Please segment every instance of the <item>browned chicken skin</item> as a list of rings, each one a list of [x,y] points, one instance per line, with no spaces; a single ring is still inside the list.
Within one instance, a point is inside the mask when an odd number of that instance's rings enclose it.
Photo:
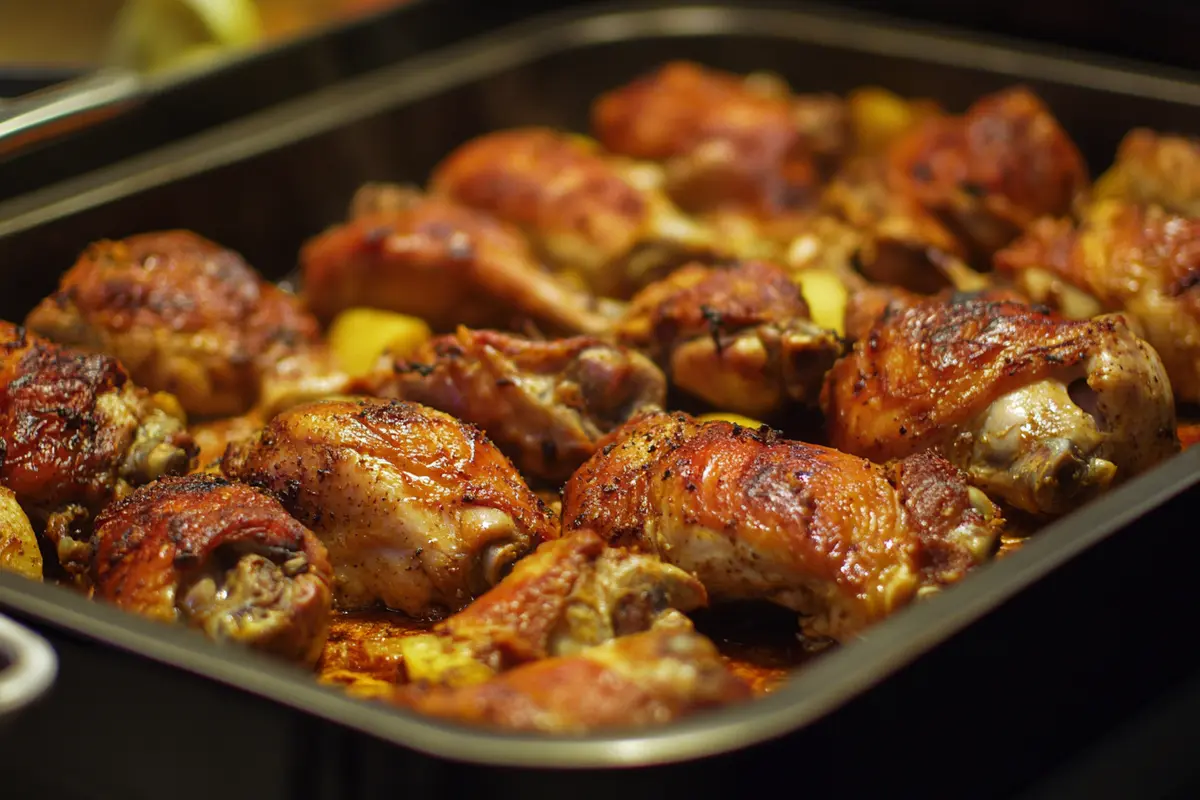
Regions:
[[[86,565],[92,517],[111,501],[127,494],[132,488],[167,475],[187,472],[197,449],[185,429],[185,416],[173,396],[151,393],[135,385],[118,362],[109,356],[82,353],[53,344],[7,322],[0,325],[0,483],[12,491],[38,530],[44,529],[65,568],[77,575]]]
[[[372,399],[344,399],[316,402],[294,407],[273,418],[257,436],[228,450],[221,465],[226,475],[266,489],[280,498],[287,510],[319,536],[328,549],[335,573],[335,602],[345,610],[380,604],[420,618],[456,611],[500,581],[508,568],[542,541],[557,537],[554,521],[508,460],[478,429],[420,404]]]
[[[563,532],[589,528],[608,538],[610,544],[642,548],[697,576],[713,600],[766,599],[799,612],[807,634],[844,640],[925,592],[956,580],[991,553],[1000,522],[995,508],[982,494],[968,489],[963,475],[933,454],[918,455],[887,469],[831,449],[783,439],[767,428],[754,430],[723,422],[700,422],[684,414],[647,415],[613,434],[604,448],[579,470],[563,491]]]
[[[996,271],[1013,279],[1032,299],[1049,304],[1069,317],[1087,317],[1103,311],[1125,311],[1139,323],[1142,334],[1161,356],[1176,397],[1187,402],[1200,402],[1200,219],[1174,215],[1157,206],[1141,207],[1118,200],[1103,200],[1090,206],[1082,224],[1076,226],[1067,220],[1043,219],[1033,226],[1026,235],[995,256]]]
[[[355,390],[369,395],[414,401],[436,408],[480,427],[515,464],[523,475],[560,484],[595,451],[596,441],[640,411],[663,408],[667,384],[659,368],[639,353],[589,337],[539,341],[494,331],[474,331],[463,327],[456,334],[432,339],[409,359],[397,360],[385,354],[377,370],[355,386]]]
[[[439,330],[451,330],[458,324],[477,326],[505,325],[522,316],[550,330],[568,333],[601,333],[610,325],[605,304],[542,269],[520,232],[476,210],[442,198],[427,197],[405,187],[369,184],[358,191],[352,204],[351,219],[307,241],[300,254],[306,302],[323,321],[352,306],[374,307],[422,317]]]
[[[432,192],[492,214],[524,230],[553,267],[580,277],[596,295],[623,298],[691,255],[708,253],[714,249],[709,232],[680,213],[658,186],[662,175],[605,155],[574,136],[544,128],[519,128],[486,134],[460,146],[435,169],[430,182]]]
[[[816,157],[819,153],[831,162],[845,149],[848,129],[843,103],[837,98],[796,98],[783,86],[709,69],[691,62],[675,61],[599,97],[592,107],[592,127],[602,145],[610,151],[631,158],[664,162],[667,192],[686,211],[699,212],[734,206],[765,217],[815,202],[820,178]]]
[[[1121,200],[1138,205],[1155,205],[1163,207],[1168,213],[1200,218],[1200,139],[1162,134],[1142,128],[1130,131],[1120,144],[1113,166],[1097,179],[1088,201]]]
[[[968,295],[948,302],[936,298],[886,316],[829,373],[822,398],[832,446],[880,462],[933,447],[966,471],[982,489],[1025,511],[1046,514],[1066,513],[1107,487],[1147,469],[1178,450],[1171,388],[1158,356],[1117,317],[1071,322],[1042,309],[1014,302],[993,302]]]
[[[133,379],[150,389],[172,392],[190,415],[209,416],[240,414],[258,403],[277,405],[313,392],[336,391],[338,377],[320,343],[318,325],[294,297],[263,279],[237,254],[189,231],[176,230],[142,234],[119,241],[100,241],[90,246],[62,279],[59,289],[32,311],[25,322],[31,330],[56,342],[113,356],[128,368]]]
[[[391,701],[424,714],[460,722],[517,731],[563,734],[579,734],[598,730],[663,724],[702,711],[751,699],[751,688],[728,669],[713,643],[686,627],[679,629],[665,627],[625,636],[575,654],[536,661],[506,672],[486,682],[451,688],[410,685],[379,693]]]
[[[945,223],[969,245],[969,251],[986,264],[986,259],[1041,215],[1066,213],[1088,186],[1088,172],[1080,152],[1039,98],[1026,88],[1018,86],[984,97],[972,105],[963,116],[928,119],[889,147],[889,189],[913,198]]]
[[[163,622],[181,621],[218,641],[233,641],[310,666],[316,664],[329,631],[332,573],[324,546],[272,498],[249,487],[207,474],[162,479],[141,488],[105,509],[96,519],[91,577],[96,596],[134,613]]]
[[[1000,302],[1030,303],[1026,296],[1012,288],[999,286],[967,292],[947,289],[931,296],[917,294],[894,286],[870,286],[850,295],[846,309],[844,326],[846,338],[853,342],[866,338],[874,326],[882,319],[891,317],[903,310],[931,300],[944,303],[961,302],[971,299]]]
[[[631,302],[627,316],[615,327],[616,336],[621,343],[647,351],[663,368],[673,385],[723,410],[752,415],[768,415],[790,405],[815,403],[824,373],[841,353],[841,344],[836,334],[812,323],[805,299],[784,270],[766,262],[745,262],[731,269],[690,264],[641,291]]]

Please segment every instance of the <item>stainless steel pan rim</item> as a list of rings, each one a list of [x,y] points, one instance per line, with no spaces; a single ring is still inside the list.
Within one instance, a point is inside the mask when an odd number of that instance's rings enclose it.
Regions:
[[[0,669],[0,723],[16,714],[42,696],[53,684],[57,671],[57,658],[52,648],[44,639],[5,616],[0,616],[0,657],[8,663]]]
[[[644,766],[683,761],[751,746],[805,726],[844,703],[1142,515],[1200,482],[1200,448],[1180,455],[1044,530],[1017,553],[989,565],[937,598],[904,610],[870,629],[861,641],[824,655],[773,694],[752,703],[708,713],[660,729],[623,731],[571,738],[508,734],[442,723],[379,704],[355,700],[336,689],[317,685],[309,674],[233,648],[217,648],[189,631],[148,622],[53,586],[37,585],[0,573],[0,604],[87,638],[100,640],[411,749],[443,758],[496,766],[558,769]],[[293,143],[518,63],[581,45],[633,38],[676,38],[736,34],[845,45],[847,49],[907,56],[958,67],[971,65],[1021,79],[1051,74],[1068,83],[1200,107],[1200,85],[1172,77],[1140,74],[1130,69],[1090,64],[871,23],[849,14],[844,19],[794,10],[675,5],[617,11],[582,10],[548,16],[373,73],[182,142],[0,205],[0,237]]]

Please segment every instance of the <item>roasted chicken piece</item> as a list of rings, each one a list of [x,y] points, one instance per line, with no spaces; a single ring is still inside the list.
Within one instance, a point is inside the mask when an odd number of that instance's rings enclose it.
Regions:
[[[14,493],[7,488],[0,486],[0,571],[9,571],[30,579],[40,581],[43,577],[43,557],[34,531],[27,516],[21,507]]]
[[[1026,87],[1017,86],[985,97],[973,104],[963,116],[930,118],[890,146],[888,180],[890,190],[912,198],[942,220],[966,245],[973,258],[985,264],[992,254],[1040,216],[1066,213],[1088,187],[1088,170],[1079,151],[1042,101]]]
[[[1200,402],[1200,219],[1174,215],[1157,206],[1144,207],[1117,200],[1103,200],[1090,206],[1083,222],[1077,226],[1066,220],[1042,219],[1025,236],[995,256],[996,271],[1013,279],[1032,299],[1051,305],[1070,317],[1087,317],[1105,311],[1123,310],[1136,320],[1142,334],[1161,357],[1176,396],[1184,402]]]
[[[432,172],[431,192],[485,211],[522,228],[554,267],[579,277],[596,295],[623,298],[686,259],[713,252],[716,245],[709,231],[681,213],[661,190],[661,171],[611,157],[577,137],[545,128],[519,128],[483,135],[457,148]]]
[[[240,415],[259,402],[270,408],[339,389],[339,376],[319,340],[319,326],[294,297],[265,280],[237,254],[189,231],[175,230],[142,234],[118,241],[102,241],[92,244],[62,279],[59,288],[31,312],[25,323],[33,331],[59,343],[112,356],[124,364],[134,380],[148,388],[173,393],[189,414],[200,416]]]
[[[842,351],[838,335],[813,323],[801,292],[782,268],[763,262],[744,262],[731,269],[690,264],[643,290],[632,299],[628,314],[614,329],[620,343],[645,350],[661,365],[673,385],[721,409],[758,417],[776,412],[792,404],[815,404],[823,376]]]
[[[997,286],[971,291],[944,290],[932,296],[921,295],[893,286],[870,286],[851,295],[847,306],[844,326],[846,338],[853,342],[866,338],[876,323],[885,318],[889,318],[903,310],[931,300],[952,303],[972,299],[1026,303],[1031,302],[1023,294],[1012,288]]]
[[[530,661],[575,654],[618,637],[645,631],[657,626],[689,624],[675,615],[707,604],[704,587],[689,574],[652,556],[608,547],[600,537],[589,531],[578,531],[568,537],[545,543],[515,566],[512,573],[462,611],[439,624],[430,633],[401,639],[397,644],[403,655],[406,681],[425,684],[462,685],[486,681],[494,675]]]
[[[849,131],[844,102],[833,96],[795,97],[785,84],[758,76],[745,77],[707,68],[688,61],[674,61],[596,99],[590,118],[598,141],[609,151],[636,159],[663,162],[668,193],[683,209],[695,213],[730,207],[743,208],[757,215],[770,216],[815,203],[819,190],[820,166],[834,163],[846,146]]]
[[[325,548],[314,535],[285,511],[277,500],[249,487],[210,474],[165,478],[143,487],[105,509],[96,519],[91,576],[95,596],[141,616],[164,622],[180,621],[203,632],[214,641],[232,641],[312,667],[321,654],[330,624],[332,573]]]
[[[266,423],[267,417],[255,410],[245,415],[198,423],[189,427],[189,431],[198,449],[198,454],[193,471],[220,474],[220,466],[222,458],[230,445],[246,441],[257,433]]]
[[[564,734],[578,734],[605,729],[660,725],[698,712],[751,699],[751,688],[728,669],[712,642],[688,628],[665,627],[616,639],[578,653],[528,663],[485,682],[452,688],[411,685],[379,690],[379,696],[426,715],[466,723],[516,731]]]
[[[595,451],[596,441],[640,411],[663,408],[667,386],[660,370],[642,354],[588,336],[542,342],[500,332],[460,328],[457,333],[431,340],[409,360],[383,356],[377,370],[354,387],[359,393],[422,403],[479,426],[516,465],[522,474],[559,485]]]
[[[109,356],[84,353],[53,344],[9,323],[0,323],[0,484],[12,491],[38,531],[44,531],[64,567],[75,576],[83,573],[90,555],[87,545],[93,516],[111,501],[129,493],[132,488],[167,475],[187,472],[197,451],[185,428],[185,416],[174,397],[162,393],[152,394],[134,384],[119,363]]]
[[[919,454],[886,468],[831,449],[784,439],[768,428],[751,429],[720,421],[701,423],[685,414],[649,414],[616,431],[564,488],[563,533],[591,528],[614,545],[640,548],[690,572],[703,583],[712,601],[765,599],[801,613],[803,629],[808,636],[844,640],[922,594],[958,580],[968,569],[989,557],[1001,524],[997,510],[982,493],[968,488],[965,476],[937,455]]]
[[[1200,139],[1162,134],[1143,128],[1131,130],[1119,145],[1114,165],[1096,180],[1089,201],[1121,200],[1138,205],[1158,205],[1170,213],[1191,217],[1200,217]]]
[[[430,197],[402,186],[369,184],[355,194],[349,221],[331,228],[305,243],[300,256],[304,294],[309,307],[325,322],[349,307],[380,308],[421,317],[439,330],[449,330],[459,323],[476,326],[506,326],[521,316],[558,333],[600,333],[609,327],[606,304],[542,268],[519,231],[483,213],[444,198]]]
[[[927,119],[945,115],[945,111],[937,102],[927,98],[906,98],[878,86],[864,86],[850,92],[845,99],[850,126],[852,146],[855,156],[875,157],[883,155],[893,142]]]
[[[1178,451],[1171,387],[1158,355],[1117,316],[1072,322],[1038,307],[966,296],[950,301],[930,300],[885,317],[830,371],[822,397],[833,447],[880,462],[934,448],[965,471],[977,486],[1017,508],[1037,514],[1066,514],[1107,487],[1139,473]]]
[[[479,430],[444,413],[418,404],[376,399],[336,399],[298,405],[274,417],[259,434],[228,449],[221,466],[226,475],[268,490],[280,498],[286,509],[321,538],[328,550],[334,569],[335,604],[344,609],[359,609],[378,604],[418,617],[435,617],[459,610],[499,581],[510,567],[542,541],[557,537],[555,522],[512,465]]]

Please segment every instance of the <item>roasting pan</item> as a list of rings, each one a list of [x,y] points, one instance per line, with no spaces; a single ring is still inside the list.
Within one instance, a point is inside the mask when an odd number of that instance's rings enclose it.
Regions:
[[[1049,527],[1015,554],[987,566],[945,594],[876,625],[862,640],[822,656],[768,698],[657,729],[568,738],[499,734],[437,722],[348,697],[294,669],[90,602],[68,591],[0,574],[0,607],[52,637],[62,662],[57,686],[12,742],[0,743],[0,786],[17,787],[17,796],[158,798],[167,785],[173,797],[381,798],[569,792],[574,797],[742,796],[757,781],[778,781],[796,791],[1008,798],[1103,739],[1123,718],[1187,680],[1195,670],[1188,625],[1197,604],[1187,575],[1200,556],[1194,508],[1200,500],[1200,450],[1194,448]],[[985,41],[819,8],[640,4],[566,9],[435,50],[84,176],[0,204],[0,317],[20,320],[90,240],[185,226],[238,250],[267,275],[278,278],[293,270],[300,242],[342,216],[353,190],[365,180],[421,181],[449,148],[484,131],[520,124],[583,126],[594,95],[670,58],[687,57],[734,71],[775,70],[799,89],[844,91],[869,83],[963,108],[979,95],[1021,80],[1046,98],[1098,170],[1131,125],[1200,132],[1200,85],[1185,77]],[[472,3],[440,0],[447,21],[472,12]],[[1155,775],[1193,766],[1182,758],[1155,766]]]

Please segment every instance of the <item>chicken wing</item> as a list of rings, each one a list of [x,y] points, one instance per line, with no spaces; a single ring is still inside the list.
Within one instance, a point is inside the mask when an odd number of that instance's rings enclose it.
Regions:
[[[698,213],[729,207],[744,208],[756,215],[769,216],[815,203],[821,178],[818,160],[834,163],[846,147],[849,131],[844,102],[834,96],[795,97],[786,86],[754,76],[743,77],[707,68],[688,61],[675,61],[599,97],[592,106],[591,121],[598,140],[608,151],[636,159],[663,162],[668,194],[686,211]]]
[[[433,617],[460,610],[474,597],[498,583],[509,567],[543,541],[557,537],[555,522],[509,462],[479,430],[439,411],[413,403],[372,399],[339,399],[296,406],[273,418],[256,437],[228,449],[221,466],[226,475],[273,492],[294,516],[319,536],[327,547],[334,569],[335,604],[344,609],[365,608],[377,603],[416,617]]]
[[[1080,152],[1041,100],[1028,89],[1018,86],[984,97],[972,105],[963,116],[929,119],[889,147],[889,189],[913,198],[950,227],[968,245],[969,251],[982,263],[1041,215],[1066,214],[1088,186],[1088,172]]]
[[[1051,305],[1069,317],[1085,318],[1104,311],[1125,311],[1137,321],[1144,336],[1161,357],[1176,396],[1186,402],[1200,402],[1200,218],[1179,217],[1156,206],[1142,207],[1118,200],[1105,200],[1093,204],[1078,227],[1065,219],[1044,219],[1031,228],[1026,235],[995,256],[996,271],[1013,279],[1032,299]]]
[[[100,509],[137,486],[166,475],[181,474],[189,469],[197,449],[185,429],[185,417],[176,399],[164,393],[152,394],[134,384],[119,363],[109,356],[82,353],[50,343],[11,323],[0,323],[0,484],[11,490],[38,530],[44,530],[64,567],[76,576],[86,569],[91,520]]]
[[[1158,205],[1170,213],[1191,217],[1200,217],[1200,138],[1166,135],[1142,128],[1131,130],[1120,144],[1114,164],[1097,179],[1089,198],[1091,202],[1120,200],[1139,205]]]
[[[842,352],[839,336],[812,323],[804,297],[785,271],[765,262],[744,262],[731,269],[690,264],[643,290],[631,300],[629,313],[614,329],[622,344],[646,350],[663,368],[672,384],[722,410],[758,417],[776,412],[789,405],[815,403],[824,374]]]
[[[607,156],[577,137],[543,128],[519,128],[483,135],[457,148],[434,170],[430,184],[432,192],[490,213],[522,228],[554,267],[580,277],[597,295],[623,298],[686,259],[714,251],[716,244],[707,230],[681,213],[660,189],[661,171],[648,169]]]
[[[231,641],[311,666],[317,662],[328,633],[331,614],[331,570],[325,548],[313,534],[289,515],[276,500],[247,486],[209,475],[165,478],[143,487],[105,509],[96,519],[91,577],[96,596],[128,611],[162,622],[178,621],[201,630],[214,641]]]
[[[543,270],[520,232],[478,211],[443,198],[429,197],[403,187],[369,184],[356,193],[349,222],[333,227],[305,243],[300,256],[304,293],[309,306],[323,321],[352,306],[380,308],[421,317],[441,331],[457,325],[505,326],[522,315],[554,331],[569,333],[600,333],[608,328],[607,306],[584,291]]]
[[[41,581],[43,577],[43,557],[34,531],[29,520],[12,491],[0,485],[0,571],[9,571],[33,580]]]
[[[1105,488],[1147,469],[1179,450],[1170,385],[1158,355],[1117,317],[1071,322],[1038,307],[964,296],[951,302],[930,300],[884,318],[830,371],[822,397],[832,446],[879,462],[934,448],[965,471],[978,487],[1018,508],[1041,515],[1067,513]]]
[[[535,661],[505,673],[487,682],[451,688],[410,685],[380,690],[379,696],[423,714],[459,722],[516,731],[564,734],[578,734],[607,729],[659,725],[705,710],[750,700],[753,695],[748,685],[729,671],[712,642],[689,629],[662,628],[623,637],[575,654]]]
[[[607,547],[600,537],[589,531],[579,531],[569,537],[545,543],[518,564],[506,578],[459,613],[438,624],[429,634],[406,637],[397,643],[404,659],[405,679],[409,682],[458,686],[482,682],[523,663],[553,657],[571,655],[621,636],[646,631],[657,625],[686,625],[674,615],[706,605],[707,599],[703,586],[687,572],[659,561],[658,557]]]
[[[596,441],[640,411],[663,408],[667,383],[658,368],[641,354],[591,337],[538,341],[493,331],[473,331],[463,327],[455,334],[430,341],[409,360],[384,356],[377,371],[355,385],[362,394],[420,402],[480,427],[516,465],[522,474],[559,485],[595,451]]]
[[[174,393],[188,413],[199,416],[239,415],[261,400],[271,407],[337,389],[338,376],[320,344],[318,324],[293,296],[261,278],[239,255],[189,231],[177,230],[142,234],[119,241],[99,241],[90,246],[63,277],[58,290],[40,303],[25,321],[29,329],[58,343],[116,357],[126,366],[134,380],[152,389]]]
[[[968,489],[963,475],[939,457],[924,453],[887,468],[830,449],[784,439],[766,427],[755,430],[720,421],[702,423],[684,414],[658,414],[641,417],[610,436],[604,447],[576,473],[563,492],[563,533],[589,528],[608,538],[610,544],[640,548],[690,572],[703,583],[712,601],[763,599],[799,612],[807,635],[844,640],[918,596],[955,581],[992,552],[1000,522],[997,510],[980,492]]]

